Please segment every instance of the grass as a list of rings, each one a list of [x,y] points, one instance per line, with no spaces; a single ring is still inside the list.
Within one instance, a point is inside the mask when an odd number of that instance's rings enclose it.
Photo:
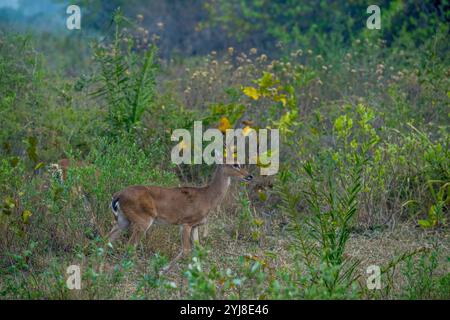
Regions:
[[[144,41],[145,32],[123,17],[114,21],[127,24],[126,31],[118,23],[112,36],[97,43],[82,76],[62,76],[47,65],[34,44],[40,37],[1,32],[0,60],[1,82],[0,111],[2,117],[0,139],[0,299],[450,299],[448,218],[450,167],[448,124],[448,52],[445,43],[448,26],[438,28],[435,36],[408,51],[399,44],[386,45],[384,39],[362,38],[325,56],[311,50],[279,48],[275,58],[254,48],[246,52],[232,48],[202,56],[157,62],[155,44]],[[176,166],[170,163],[171,131],[177,128],[192,129],[193,120],[202,120],[205,127],[215,127],[223,117],[239,128],[244,122],[256,128],[272,127],[281,130],[280,171],[276,176],[258,176],[250,186],[235,182],[224,201],[209,219],[209,234],[197,249],[163,277],[157,272],[180,251],[180,238],[177,226],[155,225],[137,248],[126,247],[126,236],[111,248],[104,240],[114,221],[108,205],[113,193],[132,184],[171,186],[204,184],[214,168],[206,166]],[[66,268],[74,264],[82,268],[82,290],[68,290]],[[380,265],[382,289],[373,291],[366,288],[367,266]],[[54,164],[63,157],[73,162],[66,181],[62,182]],[[254,177],[260,168],[249,167]]]

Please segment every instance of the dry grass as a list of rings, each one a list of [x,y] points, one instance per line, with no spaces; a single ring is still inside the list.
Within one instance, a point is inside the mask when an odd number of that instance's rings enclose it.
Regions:
[[[222,205],[219,209],[212,213],[208,223],[209,233],[206,238],[201,238],[202,246],[208,248],[207,264],[224,270],[228,268],[235,269],[238,257],[243,256],[255,256],[264,257],[267,251],[275,252],[278,257],[271,262],[271,268],[294,268],[294,262],[289,247],[291,243],[289,232],[273,232],[263,235],[259,242],[250,241],[241,237],[237,237],[235,232],[237,221],[236,211],[231,204],[236,194],[230,193],[225,201],[229,206]],[[363,280],[366,276],[366,268],[370,265],[386,266],[392,261],[405,253],[410,252],[423,248],[439,248],[441,253],[439,267],[437,271],[437,275],[444,275],[450,271],[445,269],[445,253],[450,251],[450,236],[447,230],[425,231],[412,223],[404,222],[392,228],[378,229],[352,233],[347,246],[346,255],[361,261],[358,272]],[[145,272],[147,263],[156,251],[172,259],[180,250],[180,239],[178,227],[169,225],[153,225],[137,253],[138,257],[138,263],[133,273],[129,275],[120,290],[119,299],[129,299],[136,290],[136,279]],[[183,273],[190,262],[191,257],[184,259],[167,274],[167,278],[177,284],[177,289],[172,292],[170,296],[164,297],[170,299],[181,299],[185,298],[187,283]],[[394,274],[394,284],[397,289],[401,288],[404,281],[401,273],[397,270]],[[148,299],[160,299],[157,293],[148,292]],[[119,261],[111,260],[110,268]]]

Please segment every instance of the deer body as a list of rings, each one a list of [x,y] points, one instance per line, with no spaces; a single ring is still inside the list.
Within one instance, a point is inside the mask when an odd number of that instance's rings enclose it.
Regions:
[[[171,267],[173,263],[191,250],[192,242],[198,241],[198,226],[204,224],[207,220],[208,214],[217,207],[224,197],[230,184],[231,176],[240,177],[246,181],[250,181],[253,177],[237,165],[219,165],[210,183],[203,187],[189,187],[167,188],[155,186],[131,186],[113,195],[111,206],[117,223],[110,232],[109,237],[110,241],[115,240],[123,230],[131,227],[132,234],[129,242],[136,244],[155,221],[159,221],[182,226],[182,249],[179,255],[174,259],[166,270]]]

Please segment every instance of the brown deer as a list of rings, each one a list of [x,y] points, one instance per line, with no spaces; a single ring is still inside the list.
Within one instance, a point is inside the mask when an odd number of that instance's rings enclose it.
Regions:
[[[224,197],[230,184],[231,177],[239,177],[246,182],[250,181],[254,178],[238,164],[224,164],[218,166],[210,183],[202,187],[186,187],[166,188],[155,186],[131,186],[113,195],[111,206],[116,222],[109,234],[109,242],[114,241],[126,228],[131,228],[132,233],[129,242],[135,245],[155,221],[160,221],[176,225],[181,225],[182,250],[162,272],[168,271],[176,261],[190,252],[192,244],[199,241],[198,227],[206,222],[210,212],[217,207]]]

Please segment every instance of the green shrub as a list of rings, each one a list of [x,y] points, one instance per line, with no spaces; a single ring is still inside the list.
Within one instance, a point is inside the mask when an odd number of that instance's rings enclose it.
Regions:
[[[141,118],[145,111],[149,110],[153,102],[155,92],[156,62],[156,47],[150,46],[146,48],[143,54],[136,52],[136,41],[131,34],[124,33],[123,24],[127,22],[130,24],[129,20],[123,17],[120,11],[117,11],[114,17],[115,29],[115,33],[111,43],[96,44],[94,54],[94,60],[98,63],[99,71],[98,84],[100,87],[93,94],[97,96],[104,96],[108,104],[110,127],[111,125],[112,135],[119,133],[124,130],[130,132],[141,125]]]

